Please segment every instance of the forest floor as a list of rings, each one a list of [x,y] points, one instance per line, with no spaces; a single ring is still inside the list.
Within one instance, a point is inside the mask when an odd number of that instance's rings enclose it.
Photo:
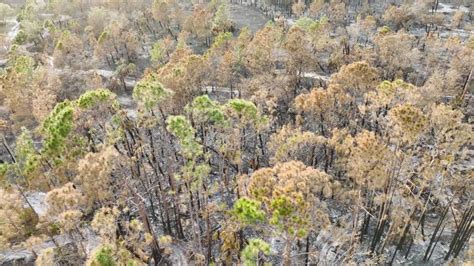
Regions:
[[[252,7],[235,4],[229,4],[229,11],[230,19],[235,25],[238,30],[244,27],[248,27],[254,34],[261,28],[270,20],[258,10]],[[7,59],[7,52],[19,29],[19,25],[13,18],[9,18],[7,22],[0,26],[0,35],[4,40],[0,46],[0,67],[5,66]],[[0,265],[11,263],[20,263],[20,265],[34,265],[34,256],[32,252],[23,248],[17,248],[0,252]],[[182,243],[173,243],[170,247],[171,250],[170,259],[174,265],[187,265],[188,258]],[[118,94],[118,100],[123,106],[130,118],[136,118],[136,106],[130,94],[126,92],[122,92]],[[43,214],[46,212],[47,206],[45,202],[45,194],[41,192],[30,192],[28,197],[37,212]],[[90,252],[98,245],[97,236],[88,228],[84,228],[87,237],[84,241],[87,246],[87,250]],[[84,73],[94,71],[108,81],[113,77],[113,70],[105,69],[93,69],[88,71],[79,71]],[[67,246],[72,240],[66,235],[55,236],[55,240],[62,246]],[[35,252],[39,253],[43,250],[54,246],[52,241],[48,241],[35,247]],[[212,91],[207,93],[222,94],[230,94],[230,88],[216,88]],[[56,72],[61,73],[63,70],[54,66],[53,62],[54,58],[49,57],[47,61],[48,65]],[[127,87],[127,91],[132,89],[136,80],[126,79]],[[0,104],[0,108],[6,109]]]
[[[235,4],[229,4],[229,17],[235,24],[236,28],[240,29],[247,26],[254,33],[264,26],[270,19],[257,9],[252,7]],[[15,36],[18,30],[18,24],[13,20],[0,27],[0,36],[4,36],[4,41],[0,47],[0,68],[4,63],[5,65],[7,46]],[[0,253],[0,265],[6,261],[15,261],[32,256],[31,252],[22,249],[18,249]],[[188,260],[182,244],[177,243],[172,245],[172,252],[171,256],[174,265],[187,265]],[[136,115],[135,109],[135,105],[129,93],[125,93],[118,96],[119,102],[124,105],[130,117]],[[449,243],[445,243],[441,241],[433,256],[433,261],[438,261],[441,265],[443,255],[449,247]],[[31,193],[32,200],[43,212],[44,204],[44,195]],[[231,94],[229,88],[216,88],[212,89],[205,87],[207,93],[216,93]],[[93,233],[88,231],[86,236],[90,237],[91,244],[88,243],[88,250],[92,250],[97,241],[97,236]],[[312,72],[303,74],[309,78],[319,79],[325,81],[329,78]],[[471,149],[469,158],[466,162],[465,168],[472,169],[474,162],[474,157]],[[426,247],[426,243],[417,243],[414,247],[415,253],[423,253],[422,247]],[[433,222],[426,225],[428,238],[435,224],[434,220]],[[405,261],[402,259],[394,261],[396,264],[411,263],[416,263],[412,260]],[[50,242],[42,244],[37,252],[52,245]],[[102,71],[103,76],[112,71],[106,70],[96,70],[96,72]],[[67,237],[63,236],[57,236],[64,239],[64,243],[68,242]],[[452,235],[454,232],[446,232],[442,235]],[[397,256],[401,258],[403,251]],[[443,6],[444,11],[449,7]],[[4,107],[0,106],[0,109]]]
[[[264,26],[269,20],[269,19],[257,9],[252,7],[235,4],[229,4],[229,19],[234,22],[236,27],[240,29],[244,27],[247,27],[254,33]]]

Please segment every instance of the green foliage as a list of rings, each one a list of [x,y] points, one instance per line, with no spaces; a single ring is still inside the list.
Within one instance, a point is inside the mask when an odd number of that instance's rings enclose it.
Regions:
[[[1,164],[0,165],[0,185],[1,187],[3,183],[6,182],[7,174],[7,173],[9,169],[9,164],[7,163],[3,163]]]
[[[221,0],[211,0],[208,6],[210,10],[214,11],[218,11],[216,10],[222,5],[223,1]]]
[[[34,1],[27,1],[27,3],[21,8],[20,12],[17,17],[17,21],[21,22],[25,20],[31,20],[38,10],[37,5]]]
[[[467,42],[467,47],[468,47],[472,50],[474,50],[474,36],[471,36]]]
[[[191,104],[187,108],[193,115],[193,119],[198,122],[204,123],[208,123],[221,124],[225,123],[225,117],[223,112],[218,102],[211,100],[207,95],[203,95],[195,98]]]
[[[13,61],[11,62],[12,66],[16,73],[27,75],[33,74],[32,73],[34,69],[35,63],[35,62],[33,58],[29,56],[25,56],[21,56],[15,57]]]
[[[44,20],[43,24],[43,28],[47,29],[51,32],[55,31],[56,30],[56,26],[55,25],[51,19],[47,19],[45,20]]]
[[[298,28],[299,27],[308,32],[312,32],[317,30],[322,26],[326,24],[327,24],[328,20],[326,17],[323,17],[319,20],[314,20],[308,17],[302,17],[297,20],[296,20],[295,24]]]
[[[157,74],[150,74],[138,82],[133,91],[133,99],[141,105],[145,107],[145,109],[150,110],[163,100],[169,96],[172,93],[164,87],[160,82]]]
[[[4,163],[0,164],[0,177],[4,175],[5,175],[8,170],[8,165],[7,163]]]
[[[152,62],[157,63],[161,62],[165,56],[165,48],[162,40],[159,40],[153,44],[153,46],[150,52],[150,55]]]
[[[235,117],[239,119],[242,124],[246,124],[248,123],[252,124],[257,127],[264,125],[268,122],[266,116],[261,116],[255,104],[249,101],[241,99],[232,99],[226,103],[225,108],[230,111],[230,115]]]
[[[22,128],[21,133],[17,140],[16,145],[15,152],[18,165],[20,169],[20,174],[26,177],[35,171],[39,164],[40,157],[36,151],[33,142],[31,134],[26,128]]]
[[[194,158],[202,154],[202,148],[200,144],[196,141],[194,136],[195,134],[195,130],[192,126],[190,122],[184,116],[178,115],[180,116],[172,116],[168,117],[167,122],[167,130],[179,139],[182,151],[184,156],[189,159]]]
[[[52,222],[47,224],[47,232],[52,235],[56,235],[60,234],[61,231],[60,226],[58,222]]]
[[[63,42],[61,40],[57,40],[59,41],[56,43],[55,49],[58,50],[62,50],[64,47]]]
[[[18,45],[22,45],[25,44],[25,43],[28,38],[28,37],[27,33],[23,30],[21,30],[23,29],[19,30],[15,37],[14,41],[13,42]]]
[[[416,29],[422,24],[452,24],[452,28],[469,30],[469,21],[458,11],[450,22],[440,14],[425,16],[408,5],[394,8],[396,17],[388,19],[366,6],[348,14],[358,22],[345,30],[348,1],[314,0],[308,10],[302,2],[294,4],[293,13],[308,12],[313,18],[300,16],[290,29],[279,19],[254,33],[242,28],[239,38],[234,38],[225,0],[217,0],[190,8],[175,1],[161,0],[145,1],[139,5],[128,1],[110,1],[90,7],[84,0],[27,0],[18,17],[21,29],[9,50],[8,67],[0,70],[1,133],[15,138],[14,163],[0,163],[0,187],[10,190],[3,199],[0,191],[0,246],[6,233],[22,236],[6,239],[18,246],[29,235],[70,233],[78,237],[77,227],[89,222],[103,242],[88,259],[91,265],[141,265],[162,251],[165,265],[174,245],[172,237],[160,237],[159,250],[154,250],[157,232],[188,239],[191,263],[261,265],[263,255],[272,255],[272,262],[287,265],[300,263],[305,259],[299,247],[307,232],[333,232],[338,241],[315,244],[315,236],[307,239],[313,253],[341,247],[337,261],[366,264],[379,260],[383,264],[389,250],[395,260],[399,248],[420,243],[420,232],[415,228],[423,214],[451,211],[438,223],[450,231],[457,225],[451,217],[470,207],[464,204],[471,189],[467,184],[472,130],[466,110],[470,94],[469,79],[474,46],[474,38],[426,36],[426,45],[416,45],[417,36],[381,25],[382,20],[416,19],[405,26]],[[129,61],[137,58],[141,46],[151,33],[170,35],[152,44],[149,56],[156,71],[148,69],[133,89],[133,98],[141,112],[138,120],[116,111],[120,107],[115,95],[107,89],[88,91],[76,99],[54,105],[56,100],[70,97],[71,88],[80,87],[85,76],[74,72],[83,59],[89,66],[105,60],[116,66],[113,77],[122,84],[131,73],[142,74],[144,65],[138,68]],[[48,214],[40,222],[21,194],[59,186],[74,181],[74,194],[64,189],[57,207],[48,203]],[[34,111],[41,124],[42,150],[37,150],[34,135],[20,125]],[[244,99],[228,99],[226,93],[199,96],[206,85],[235,87]],[[55,70],[35,61],[55,48]],[[213,41],[210,49],[192,49],[185,44],[206,38],[207,45],[212,34]],[[273,237],[285,241],[275,247],[280,254],[273,254],[267,241]],[[331,258],[307,256],[308,263],[334,263]],[[457,106],[439,104],[449,95],[457,95]],[[91,221],[91,210],[104,209]],[[3,18],[5,5],[0,3],[0,22]],[[399,76],[417,83],[420,87],[404,82]],[[303,94],[312,83],[318,88]],[[116,209],[104,208],[116,200]],[[5,202],[18,201],[7,209]],[[161,26],[158,33],[153,28],[158,22]],[[340,217],[329,219],[335,211]],[[33,130],[34,122],[27,125]]]
[[[291,235],[295,233],[295,226],[298,227],[297,236],[300,237],[304,237],[307,232],[304,228],[305,225],[307,225],[307,220],[299,215],[296,210],[297,206],[295,206],[291,199],[286,196],[282,195],[271,201],[272,216],[269,223],[274,225],[279,229],[288,231]],[[289,227],[287,221],[290,221]]]
[[[226,4],[224,3],[220,3],[214,16],[212,21],[213,29],[216,32],[225,32],[229,30],[231,25],[231,23],[228,18],[228,9]]]
[[[270,253],[270,245],[264,241],[260,239],[254,238],[255,239],[250,239],[248,245],[243,249],[241,253],[241,257],[243,261],[243,265],[248,266],[258,265],[257,262],[259,254],[259,253],[263,253],[265,255],[269,255]]]
[[[240,99],[231,99],[227,104],[230,108],[234,110],[239,116],[244,117],[250,120],[254,120],[257,119],[258,113],[257,107],[251,102],[246,100]]]
[[[116,75],[120,77],[124,77],[133,73],[136,71],[136,65],[133,63],[128,63],[125,61],[121,61],[119,65],[117,67],[115,71]]]
[[[15,60],[20,56],[21,56],[19,52],[19,45],[13,43],[10,47],[7,53],[8,57],[8,65],[10,66],[14,65]],[[4,68],[3,71],[5,70]]]
[[[64,30],[61,35],[55,46],[55,49],[60,51],[64,49],[65,49],[65,43],[68,43],[69,39],[70,41],[73,35],[70,31],[66,30]]]
[[[387,26],[382,26],[384,27],[380,27],[378,30],[378,33],[381,35],[385,35],[392,32],[392,30]]]
[[[199,179],[205,178],[210,172],[211,170],[210,166],[207,164],[199,164],[194,167],[193,175]]]
[[[238,219],[246,224],[252,224],[263,221],[265,217],[265,213],[260,209],[261,205],[259,201],[244,197],[237,200],[234,205],[232,212]]]
[[[75,101],[65,101],[57,104],[53,110],[45,120],[42,126],[42,130],[44,137],[43,153],[49,156],[59,156],[64,149],[66,141],[70,132],[74,125],[74,114],[76,109],[90,109],[99,104],[107,103],[111,103],[112,108],[118,109],[119,105],[115,98],[115,94],[106,89],[99,89],[95,90],[91,90],[86,92]],[[75,140],[80,141],[80,138]]]
[[[272,200],[271,204],[272,210],[273,208],[272,219],[272,223],[276,224],[281,219],[285,217],[289,216],[295,211],[295,207],[292,202],[287,196],[282,195]]]
[[[167,130],[169,131],[178,138],[182,140],[182,139],[186,139],[193,138],[195,133],[195,131],[188,120],[183,116],[179,115],[180,116],[170,116],[167,120],[167,125],[168,123]]]
[[[223,33],[218,33],[220,34],[216,36],[212,45],[211,49],[217,49],[225,45],[228,41],[232,40],[232,33],[228,32],[221,32]]]
[[[111,247],[107,246],[102,246],[97,252],[95,255],[95,261],[98,263],[93,265],[104,266],[112,266],[116,265],[113,255],[113,251]]]
[[[210,166],[208,164],[204,163],[197,163],[192,159],[194,158],[189,158],[189,159],[185,165],[181,168],[181,174],[176,177],[178,178],[183,177],[186,181],[191,181],[191,188],[190,186],[191,191],[195,191],[202,187],[202,183],[204,179],[208,176],[211,170]]]
[[[104,31],[99,35],[98,42],[99,44],[103,44],[107,39],[109,35],[110,34],[106,31]]]
[[[245,50],[252,37],[251,31],[246,27],[245,27],[240,30],[239,36],[237,38],[236,43],[234,46],[234,58],[236,61],[237,66],[241,68],[244,63]]]
[[[396,91],[398,89],[402,89],[408,91],[413,91],[415,90],[415,86],[400,79],[395,79],[397,80],[391,81],[385,80],[378,85],[377,90],[388,96],[389,95],[393,95]]]
[[[72,102],[66,100],[66,101],[57,104],[53,110],[50,114],[45,120],[43,124],[43,132],[45,133],[44,150],[46,154],[57,154],[61,152],[65,141],[67,136],[71,130],[73,125],[73,116],[74,110]]]
[[[105,89],[95,89],[97,90],[92,90],[88,91],[81,95],[77,101],[77,105],[81,108],[83,109],[87,109],[92,107],[98,104],[98,103],[112,101],[112,106],[117,106],[118,104],[115,99],[115,94],[110,91],[111,90]]]

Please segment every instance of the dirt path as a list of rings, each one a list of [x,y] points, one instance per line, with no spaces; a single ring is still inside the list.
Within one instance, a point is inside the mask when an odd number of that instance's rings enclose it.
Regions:
[[[7,55],[7,51],[8,51],[11,44],[20,30],[20,24],[14,19],[16,18],[9,18],[5,20],[5,23],[0,25],[0,60],[6,60]]]
[[[255,33],[267,23],[268,18],[256,9],[251,7],[235,4],[229,4],[229,19],[235,23],[236,27],[240,29],[244,27],[248,27],[251,31]]]

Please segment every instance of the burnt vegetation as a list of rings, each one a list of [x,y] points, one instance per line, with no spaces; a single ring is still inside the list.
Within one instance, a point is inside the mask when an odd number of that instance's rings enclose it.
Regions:
[[[473,144],[473,82],[474,44],[471,1],[393,0],[234,1],[140,0],[127,1],[31,0],[0,3],[0,90],[0,263],[7,265],[319,265],[372,264],[468,264],[472,259],[473,208],[472,203],[474,153]]]

